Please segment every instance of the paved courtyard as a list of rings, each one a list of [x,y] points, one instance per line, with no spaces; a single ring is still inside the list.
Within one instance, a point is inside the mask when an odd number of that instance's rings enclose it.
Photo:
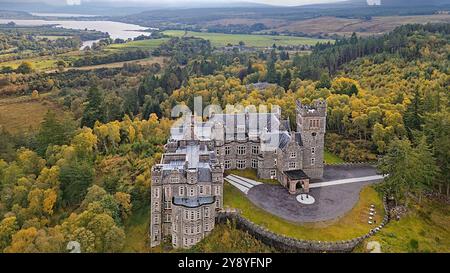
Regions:
[[[241,189],[254,204],[273,214],[290,221],[295,222],[314,222],[334,219],[343,215],[354,207],[359,198],[359,194],[362,188],[366,185],[375,183],[381,181],[380,176],[377,176],[376,169],[370,166],[352,166],[341,165],[337,166],[326,166],[324,172],[324,178],[320,180],[314,180],[311,184],[310,194],[315,198],[315,203],[307,205],[299,203],[296,199],[297,195],[292,195],[288,193],[287,189],[280,185],[276,185],[256,183],[249,183],[251,180],[235,176],[225,179],[235,186],[238,185]]]

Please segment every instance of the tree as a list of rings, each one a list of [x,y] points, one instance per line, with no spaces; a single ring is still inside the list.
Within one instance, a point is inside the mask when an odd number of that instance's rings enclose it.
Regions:
[[[270,83],[277,83],[277,74],[275,66],[275,62],[271,60],[270,59],[267,63],[267,70],[266,81]]]
[[[382,187],[396,198],[396,201],[402,201],[407,204],[409,199],[409,195],[413,194],[419,197],[419,201],[424,191],[430,190],[435,182],[439,170],[435,159],[423,136],[416,147],[413,147],[410,141],[406,139],[401,140],[396,139],[389,145],[387,153],[380,161],[378,168],[383,174],[388,175],[385,179]]]
[[[84,111],[83,116],[81,122],[81,126],[86,126],[92,128],[96,121],[106,122],[105,113],[103,101],[103,97],[100,91],[95,87],[93,87],[88,90],[87,101],[88,103]]]
[[[281,86],[286,90],[288,90],[291,83],[291,73],[289,69],[287,69],[285,73],[283,75],[281,79]]]
[[[0,252],[2,252],[5,247],[9,246],[12,240],[12,236],[16,233],[19,228],[18,226],[16,217],[12,216],[11,217],[7,217],[3,219],[0,223]]]
[[[61,189],[63,193],[63,203],[69,206],[76,205],[80,204],[93,180],[94,173],[92,164],[86,161],[78,160],[74,160],[67,163],[61,167],[60,175],[59,179],[61,183]]]
[[[450,137],[449,139],[450,131],[450,115],[448,111],[444,110],[438,112],[426,114],[424,118],[424,128],[423,132],[427,139],[427,141],[431,146],[431,150],[432,150],[441,171],[441,175],[439,180],[443,182],[440,184],[446,188],[446,195],[450,197]]]
[[[59,228],[39,229],[33,227],[29,227],[31,228],[22,229],[12,236],[12,240],[11,245],[5,248],[5,253],[47,253],[62,252],[65,246],[65,242],[64,235],[60,232]]]
[[[62,224],[62,228],[68,239],[78,241],[81,245],[82,252],[117,252],[123,249],[125,234],[122,228],[118,227],[114,220],[104,209],[99,202],[94,202],[88,205],[88,209],[79,214],[74,213]]]
[[[39,131],[36,137],[37,147],[37,153],[40,155],[44,155],[49,145],[60,145],[67,144],[72,136],[75,130],[75,124],[71,120],[67,118],[62,122],[58,120],[55,113],[49,110],[45,115],[43,120],[40,126]]]
[[[33,68],[31,63],[29,62],[23,62],[17,67],[16,72],[19,73],[24,74],[28,74],[32,72],[33,72]]]
[[[423,121],[422,114],[423,116],[422,100],[419,91],[416,89],[414,93],[414,96],[412,101],[408,106],[406,111],[403,117],[405,126],[411,134],[411,130],[420,130],[423,123]]]

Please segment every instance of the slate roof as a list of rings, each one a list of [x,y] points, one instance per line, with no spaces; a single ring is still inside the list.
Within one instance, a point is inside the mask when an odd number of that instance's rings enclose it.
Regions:
[[[211,204],[215,202],[215,196],[201,196],[197,197],[173,197],[173,205],[178,206],[182,206],[190,208],[195,208],[200,206],[205,205]]]
[[[309,176],[306,175],[303,170],[299,169],[295,169],[297,170],[292,170],[284,171],[284,174],[291,180],[296,180],[309,179]]]

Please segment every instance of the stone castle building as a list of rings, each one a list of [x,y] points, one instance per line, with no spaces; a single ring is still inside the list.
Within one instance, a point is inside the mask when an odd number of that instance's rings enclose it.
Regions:
[[[206,122],[198,121],[193,115],[171,129],[171,136],[166,145],[160,164],[155,165],[152,169],[151,212],[151,224],[150,228],[151,246],[160,245],[165,238],[170,239],[174,247],[189,248],[205,237],[214,227],[216,212],[223,208],[223,171],[234,169],[255,169],[259,178],[266,179],[276,179],[293,194],[300,192],[308,192],[310,179],[323,177],[324,138],[326,122],[326,102],[320,100],[309,106],[302,105],[299,101],[296,105],[296,131],[291,130],[289,120],[282,120],[279,112],[271,113],[257,113],[215,114]]]

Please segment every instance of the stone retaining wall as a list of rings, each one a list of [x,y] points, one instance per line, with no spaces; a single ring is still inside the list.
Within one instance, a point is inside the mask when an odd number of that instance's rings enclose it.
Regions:
[[[277,250],[283,252],[338,252],[336,253],[350,252],[359,244],[382,229],[389,221],[389,212],[386,201],[386,197],[383,197],[383,204],[385,215],[381,224],[374,228],[364,235],[349,240],[330,242],[306,240],[303,240],[292,238],[272,232],[263,227],[256,224],[245,218],[236,210],[223,210],[217,214],[216,222],[224,224],[228,221],[234,222],[237,228],[246,231],[251,235],[266,244],[273,247]]]

